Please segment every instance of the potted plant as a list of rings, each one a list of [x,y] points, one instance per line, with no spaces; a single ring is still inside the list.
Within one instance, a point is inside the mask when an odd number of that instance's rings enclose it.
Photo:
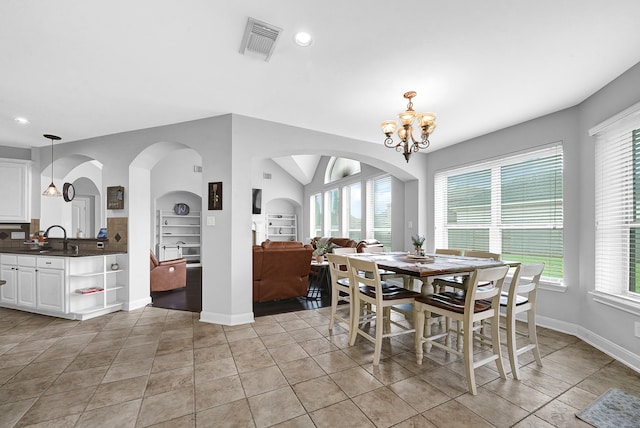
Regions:
[[[422,248],[423,245],[425,240],[425,236],[417,235],[411,237],[412,243],[415,249],[416,255],[424,255],[424,251]]]
[[[323,263],[324,261],[324,255],[326,254],[327,250],[327,249],[326,245],[322,244],[323,243],[316,242],[315,248],[312,254],[316,259],[317,264],[318,263]]]

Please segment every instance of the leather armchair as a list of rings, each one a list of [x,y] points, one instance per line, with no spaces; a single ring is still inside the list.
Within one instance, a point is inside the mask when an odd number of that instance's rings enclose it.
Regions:
[[[186,287],[186,259],[182,258],[162,261],[159,262],[151,250],[150,255],[150,287],[151,291],[163,291]]]
[[[285,242],[275,241],[265,241],[260,245],[253,246],[253,302],[261,302],[306,296],[308,291],[308,281],[313,249],[311,245],[305,245],[301,242],[289,241]]]

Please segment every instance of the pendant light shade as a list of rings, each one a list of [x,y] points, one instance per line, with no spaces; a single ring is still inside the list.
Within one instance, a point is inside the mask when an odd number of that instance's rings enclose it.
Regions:
[[[61,139],[61,137],[49,134],[44,134],[44,137],[51,140],[51,182],[49,186],[45,190],[43,193],[43,196],[63,196],[60,192],[56,187],[53,179],[54,175],[53,164],[53,142]]]

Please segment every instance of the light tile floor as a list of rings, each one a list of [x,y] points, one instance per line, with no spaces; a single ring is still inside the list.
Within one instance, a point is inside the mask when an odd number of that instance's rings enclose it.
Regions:
[[[539,327],[544,367],[537,367],[531,355],[522,356],[524,380],[500,379],[494,367],[486,366],[477,370],[478,396],[469,396],[460,360],[436,350],[426,356],[422,365],[416,365],[411,336],[385,343],[380,366],[372,366],[373,349],[370,343],[360,340],[349,348],[345,330],[336,326],[332,336],[328,330],[329,307],[257,318],[254,324],[229,327],[198,322],[198,314],[148,307],[141,310],[115,313],[83,322],[64,320],[0,308],[0,427],[140,427],[153,426],[176,427],[389,427],[516,427],[587,426],[573,415],[612,386],[640,396],[640,375],[576,338]]]

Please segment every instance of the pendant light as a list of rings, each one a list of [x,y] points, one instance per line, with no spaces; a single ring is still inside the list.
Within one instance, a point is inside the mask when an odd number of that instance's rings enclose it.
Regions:
[[[43,196],[62,196],[60,192],[56,187],[53,181],[54,174],[53,165],[53,142],[61,139],[61,137],[49,134],[43,134],[44,137],[51,140],[51,182],[49,186],[45,190],[43,193]]]

